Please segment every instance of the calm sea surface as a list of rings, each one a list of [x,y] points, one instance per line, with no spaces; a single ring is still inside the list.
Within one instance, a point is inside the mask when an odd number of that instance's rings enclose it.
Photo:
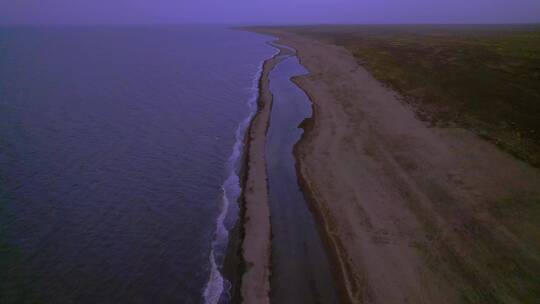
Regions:
[[[250,33],[213,27],[84,27],[0,28],[0,303],[215,303],[227,285],[213,266],[214,261],[220,264],[227,235],[220,222],[229,229],[236,213],[234,201],[239,192],[236,174],[243,131],[254,108],[255,85],[262,61],[276,52],[264,42],[270,38]]]

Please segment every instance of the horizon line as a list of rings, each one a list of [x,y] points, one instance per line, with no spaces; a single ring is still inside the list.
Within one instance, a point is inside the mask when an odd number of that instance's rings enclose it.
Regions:
[[[120,27],[143,26],[172,26],[203,25],[226,26],[312,26],[333,26],[356,25],[540,25],[540,21],[525,21],[521,22],[441,22],[437,23],[433,22],[300,22],[296,23],[290,22],[270,22],[266,23],[260,22],[255,23],[245,22],[156,22],[134,23],[0,23],[0,27],[8,27],[12,26],[31,27],[64,26],[116,26]]]

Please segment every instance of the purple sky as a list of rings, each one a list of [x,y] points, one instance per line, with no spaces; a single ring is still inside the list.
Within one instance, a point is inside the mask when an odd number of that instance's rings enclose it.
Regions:
[[[0,23],[47,24],[78,24],[83,23],[100,24],[180,23],[206,22],[217,23],[499,23],[540,22],[540,0],[0,0]]]

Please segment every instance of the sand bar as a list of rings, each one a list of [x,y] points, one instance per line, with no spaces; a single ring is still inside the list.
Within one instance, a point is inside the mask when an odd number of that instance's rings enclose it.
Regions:
[[[266,135],[268,127],[272,103],[272,95],[269,89],[269,72],[291,51],[276,45],[280,50],[279,54],[265,61],[259,85],[258,111],[253,119],[247,134],[245,163],[245,176],[242,209],[243,240],[241,246],[241,256],[244,266],[244,273],[242,274],[240,290],[242,303],[270,303],[269,297],[270,287],[270,265],[271,241],[270,212],[268,202],[268,187],[265,156],[266,146]]]

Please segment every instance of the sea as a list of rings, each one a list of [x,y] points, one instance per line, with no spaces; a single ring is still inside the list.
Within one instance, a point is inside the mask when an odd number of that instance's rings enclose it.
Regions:
[[[0,27],[0,303],[228,303],[230,285],[221,272],[229,234],[238,214],[237,200],[241,190],[238,175],[245,131],[256,110],[257,86],[263,61],[277,52],[267,44],[271,37],[220,26],[80,26]]]

